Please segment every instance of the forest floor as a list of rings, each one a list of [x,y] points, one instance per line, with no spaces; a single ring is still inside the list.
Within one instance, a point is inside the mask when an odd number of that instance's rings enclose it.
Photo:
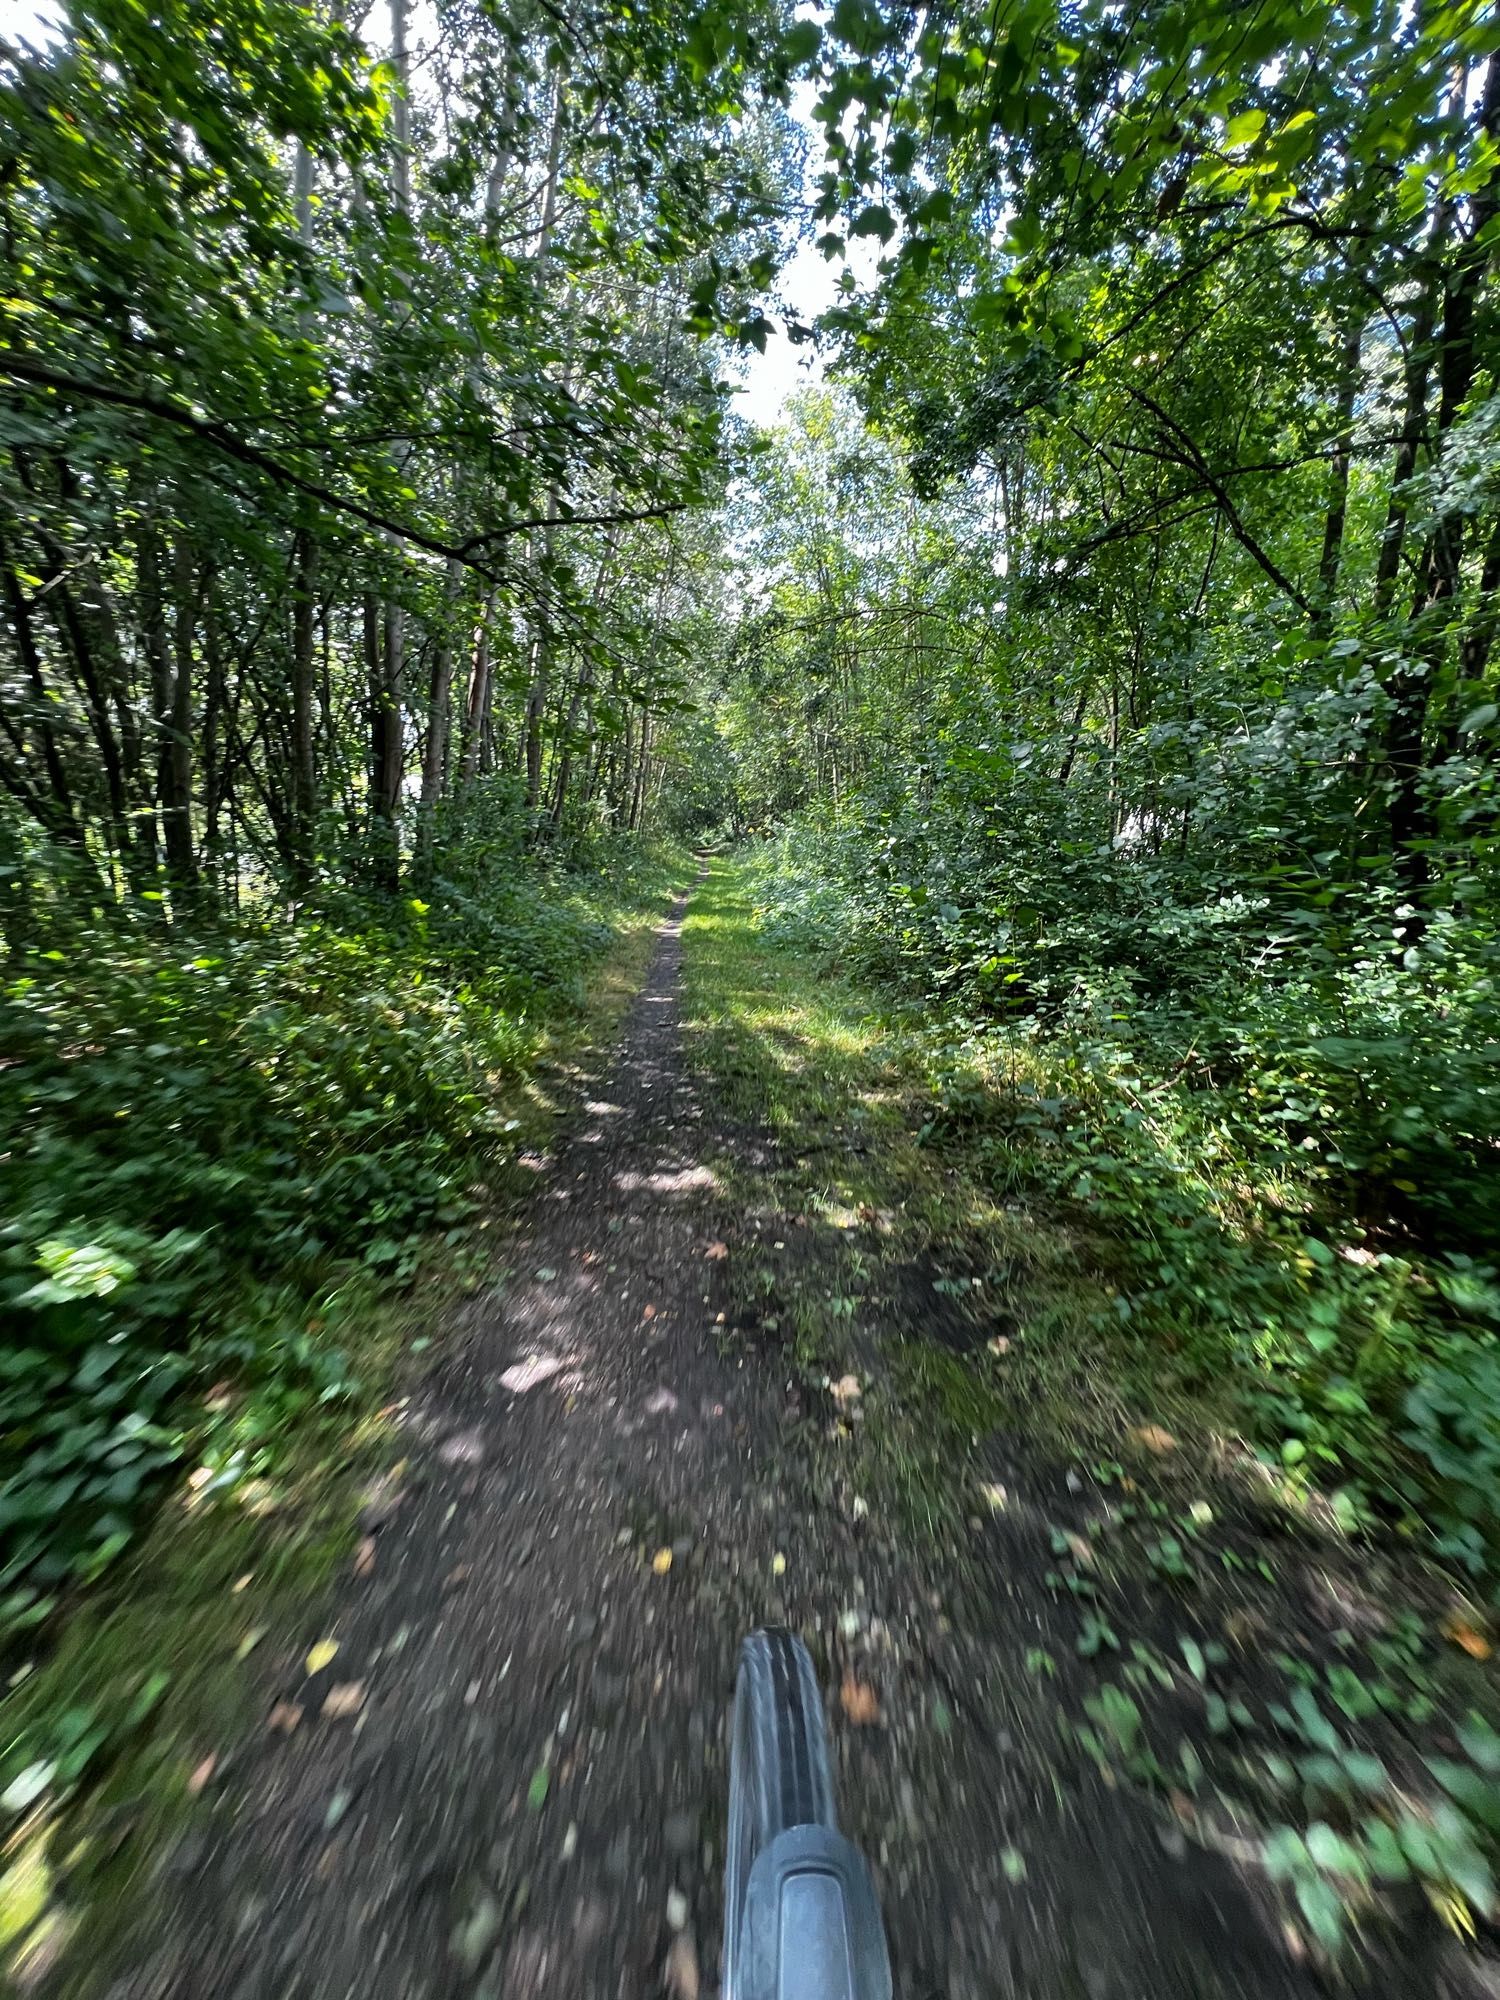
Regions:
[[[321,1598],[270,1612],[240,1664],[249,1685],[193,1769],[170,1845],[24,1974],[30,1990],[135,2000],[419,2000],[419,1996],[709,1996],[716,1986],[729,1705],[740,1637],[757,1622],[785,1622],[807,1638],[826,1689],[844,1826],[873,1860],[904,2000],[1139,2000],[1160,1995],[1494,1993],[1491,1974],[1418,1894],[1353,1919],[1340,1971],[1317,1942],[1320,1876],[1298,1904],[1260,1863],[1294,1718],[1324,1758],[1378,1753],[1398,1778],[1469,1690],[1442,1677],[1486,1670],[1440,1639],[1447,1585],[1294,1511],[1190,1411],[1152,1407],[1149,1372],[1100,1359],[1109,1256],[1057,1218],[996,1206],[956,1159],[920,1144],[921,1094],[872,1001],[759,940],[736,867],[719,861],[664,925],[608,1075],[533,1169],[535,1189],[504,1226],[504,1279],[432,1307],[392,1422],[400,1442]]]

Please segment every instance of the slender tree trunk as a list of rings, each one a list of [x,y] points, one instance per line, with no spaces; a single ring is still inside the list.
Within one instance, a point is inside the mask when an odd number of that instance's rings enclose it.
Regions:
[[[158,788],[167,872],[178,895],[191,898],[200,887],[192,814],[192,795],[194,752],[194,636],[209,580],[206,562],[201,577],[195,576],[191,550],[185,535],[179,532],[174,546],[172,684]]]
[[[485,599],[475,630],[459,781],[466,786],[471,783],[478,772],[487,714],[489,710],[492,667],[492,638],[491,627],[496,593],[492,586]]]
[[[313,528],[304,524],[295,533],[292,560],[292,716],[291,769],[293,871],[298,889],[305,889],[312,878],[318,808],[316,737],[317,681],[316,628],[319,550]]]
[[[631,832],[637,831],[641,826],[644,810],[650,766],[650,711],[642,706],[638,761],[635,784],[627,827]]]
[[[13,567],[4,539],[0,536],[0,575],[4,582],[6,620],[26,684],[31,691],[36,713],[27,724],[41,751],[48,790],[35,809],[35,815],[50,837],[81,853],[86,845],[84,826],[79,817],[52,720],[53,706],[38,644],[32,606]]]
[[[1330,466],[1323,546],[1319,565],[1320,617],[1325,626],[1331,617],[1331,607],[1338,580],[1347,512],[1347,504],[1353,434],[1353,412],[1359,377],[1362,339],[1362,321],[1351,308],[1351,322],[1344,335],[1337,395],[1335,446]]]
[[[137,838],[154,871],[158,861],[157,816],[171,790],[172,671],[168,653],[167,610],[159,537],[155,519],[147,512],[140,522],[136,537],[136,561],[141,635],[150,673],[150,721],[155,753],[154,795],[151,810],[140,809]]]
[[[218,878],[222,840],[220,818],[224,795],[222,762],[219,748],[224,697],[223,659],[215,603],[211,589],[205,603],[205,638],[206,684],[202,739],[203,802],[203,856],[211,878],[222,895],[223,884]]]
[[[366,592],[363,607],[363,648],[368,691],[370,740],[369,810],[368,835],[372,878],[378,886],[394,893],[399,885],[399,857],[395,813],[401,764],[398,750],[392,751],[393,738],[399,747],[400,717],[398,705],[393,701],[389,675],[390,653],[388,627],[391,607],[383,607],[377,593]],[[393,770],[397,777],[394,793],[391,784]]]
[[[446,795],[449,765],[454,649],[454,626],[459,613],[463,568],[456,560],[450,560],[446,573],[441,625],[433,652],[427,704],[427,725],[420,792],[416,844],[416,861],[420,878],[425,880],[430,870],[433,850],[435,813],[440,799]]]
[[[542,532],[542,585],[539,620],[533,648],[533,662],[524,723],[524,757],[527,811],[534,816],[539,812],[542,792],[543,727],[550,688],[553,636],[550,613],[545,596],[554,547],[553,524],[559,515],[560,485],[555,478],[547,491],[546,526]],[[564,80],[560,73],[555,84],[548,161],[536,256],[540,284],[545,282],[555,224],[565,107]]]

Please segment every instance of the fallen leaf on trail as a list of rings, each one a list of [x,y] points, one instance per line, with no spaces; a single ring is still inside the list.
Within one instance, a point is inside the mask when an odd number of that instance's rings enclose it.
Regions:
[[[1490,1657],[1493,1649],[1489,1641],[1472,1624],[1457,1614],[1453,1614],[1442,1625],[1443,1634],[1450,1642],[1459,1647],[1476,1660],[1484,1660]]]
[[[771,1568],[773,1575],[779,1577],[785,1573],[787,1566],[787,1558],[783,1553],[778,1552],[773,1555]]]
[[[234,1583],[232,1587],[233,1592],[237,1594],[243,1592],[253,1580],[253,1573],[243,1573]]]
[[[368,1535],[362,1538],[356,1549],[353,1565],[355,1575],[359,1577],[367,1577],[374,1571],[376,1558],[376,1545],[374,1537]]]
[[[714,1240],[706,1249],[703,1254],[706,1259],[716,1261],[726,1259],[729,1254],[728,1245],[721,1240]]]
[[[648,1304],[643,1309],[642,1316],[643,1320],[651,1320],[656,1316],[657,1310],[654,1304]]]
[[[201,1793],[212,1778],[217,1766],[217,1755],[210,1753],[194,1768],[187,1781],[187,1789],[190,1796],[196,1797]]]
[[[879,1721],[880,1711],[878,1697],[873,1689],[860,1681],[851,1673],[844,1676],[840,1692],[841,1703],[848,1720],[856,1726],[866,1726]]]
[[[1080,1566],[1089,1567],[1095,1565],[1096,1555],[1093,1546],[1085,1537],[1070,1532],[1065,1536],[1070,1554]]]
[[[835,1401],[841,1409],[859,1401],[862,1391],[859,1379],[852,1374],[847,1374],[832,1385],[832,1394]]]
[[[550,1772],[547,1765],[543,1764],[537,1768],[532,1777],[527,1791],[527,1803],[532,1810],[540,1810],[545,1803],[550,1786]]]
[[[325,1719],[344,1719],[356,1713],[362,1708],[365,1699],[364,1682],[339,1683],[331,1687],[323,1703],[322,1714]]]
[[[374,1480],[365,1490],[362,1499],[359,1525],[363,1533],[375,1532],[388,1523],[403,1500],[401,1485],[407,1463],[404,1459]]]
[[[654,1572],[659,1575],[665,1575],[672,1567],[673,1555],[670,1547],[664,1547],[656,1552],[652,1560],[652,1567]]]
[[[297,1728],[303,1718],[303,1710],[299,1704],[279,1701],[272,1709],[268,1718],[268,1727],[289,1735]]]
[[[256,1626],[248,1630],[241,1639],[236,1647],[235,1658],[241,1661],[247,1658],[264,1637],[266,1628],[262,1626]]]
[[[471,1571],[471,1566],[467,1564],[457,1564],[444,1578],[444,1587],[456,1587],[464,1583],[469,1578]]]
[[[700,1977],[697,1955],[691,1934],[684,1930],[675,1937],[668,1952],[664,1969],[664,1983],[671,2000],[700,2000]]]
[[[1009,1352],[1011,1344],[1010,1339],[1004,1336],[995,1336],[987,1342],[988,1350],[997,1356],[1003,1356]]]
[[[1176,1437],[1159,1425],[1149,1424],[1133,1428],[1131,1435],[1136,1442],[1152,1452],[1163,1455],[1177,1449]]]
[[[308,1653],[306,1661],[306,1670],[309,1675],[315,1675],[328,1666],[339,1650],[337,1642],[331,1639],[324,1639],[313,1646]]]
[[[686,1896],[679,1888],[673,1887],[668,1892],[666,1903],[667,1922],[674,1931],[681,1932],[685,1928],[689,1914],[689,1906]]]
[[[547,1283],[555,1280],[558,1274],[555,1268],[544,1266],[537,1269],[535,1276],[539,1282]]]
[[[982,1482],[979,1489],[982,1496],[993,1511],[1004,1511],[1008,1504],[1008,1492],[1005,1486],[997,1482]]]

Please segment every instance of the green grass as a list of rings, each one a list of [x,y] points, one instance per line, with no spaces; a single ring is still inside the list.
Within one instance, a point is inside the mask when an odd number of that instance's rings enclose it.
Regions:
[[[691,1060],[709,1078],[724,1115],[775,1136],[782,1165],[769,1174],[730,1153],[715,1166],[746,1208],[806,1219],[797,1287],[774,1317],[808,1377],[866,1376],[859,1436],[863,1481],[895,1502],[907,1520],[939,1527],[968,1506],[965,1469],[984,1435],[1023,1416],[1028,1431],[1069,1451],[1118,1441],[1136,1390],[1125,1342],[1107,1356],[1108,1284],[1098,1253],[1061,1220],[997,1202],[963,1148],[924,1143],[933,1108],[923,1021],[811,956],[765,934],[758,901],[765,881],[753,855],[716,859],[685,920],[685,1016]],[[972,1303],[1017,1329],[1005,1353],[957,1353],[923,1334],[927,1312],[962,1326],[967,1315],[956,1273],[981,1277]],[[879,1286],[878,1268],[914,1274],[897,1310],[896,1339],[876,1350],[864,1301]],[[730,1275],[737,1309],[762,1311],[755,1265],[738,1260]],[[1154,1421],[1163,1421],[1158,1396],[1140,1404]]]
[[[1133,1425],[1157,1424],[1211,1451],[1243,1435],[1246,1415],[1236,1381],[1225,1371],[1207,1371],[1169,1328],[1138,1326],[1124,1307],[1131,1252],[1085,1205],[1012,1184],[997,1172],[992,1137],[982,1116],[955,1114],[955,1086],[941,1006],[873,988],[775,924],[775,866],[751,852],[716,860],[685,924],[687,1017],[694,1061],[710,1076],[728,1113],[777,1136],[784,1164],[772,1178],[776,1203],[788,1214],[805,1213],[823,1229],[835,1295],[860,1289],[859,1257],[849,1239],[863,1218],[878,1217],[881,1263],[923,1266],[938,1284],[979,1276],[970,1301],[1009,1343],[1002,1354],[930,1355],[917,1305],[893,1369],[902,1376],[901,1412],[885,1439],[892,1454],[942,1461],[943,1450],[914,1449],[915,1436],[955,1439],[982,1429],[977,1416],[995,1410],[1062,1454],[1095,1455],[1116,1449]],[[805,1300],[796,1315],[799,1351],[810,1366],[836,1369],[856,1351],[851,1324]],[[744,1200],[764,1199],[764,1175],[739,1175]],[[957,1422],[960,1380],[969,1384],[976,1417]],[[966,1088],[982,1097],[992,1081],[974,1072]],[[966,1306],[950,1296],[945,1310],[962,1319]],[[922,1495],[925,1514],[940,1498]]]

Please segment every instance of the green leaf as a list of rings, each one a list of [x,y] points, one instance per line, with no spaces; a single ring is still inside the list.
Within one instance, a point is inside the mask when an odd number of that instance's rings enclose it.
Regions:
[[[818,56],[822,42],[822,29],[816,21],[796,20],[789,25],[782,38],[781,53],[789,69],[809,68]]]
[[[1237,114],[1227,122],[1225,134],[1226,144],[1231,148],[1251,144],[1259,137],[1267,122],[1267,113],[1260,109],[1250,109]]]
[[[882,244],[889,242],[895,233],[896,224],[889,209],[883,205],[875,204],[865,208],[853,222],[850,233],[854,238],[878,237]]]

